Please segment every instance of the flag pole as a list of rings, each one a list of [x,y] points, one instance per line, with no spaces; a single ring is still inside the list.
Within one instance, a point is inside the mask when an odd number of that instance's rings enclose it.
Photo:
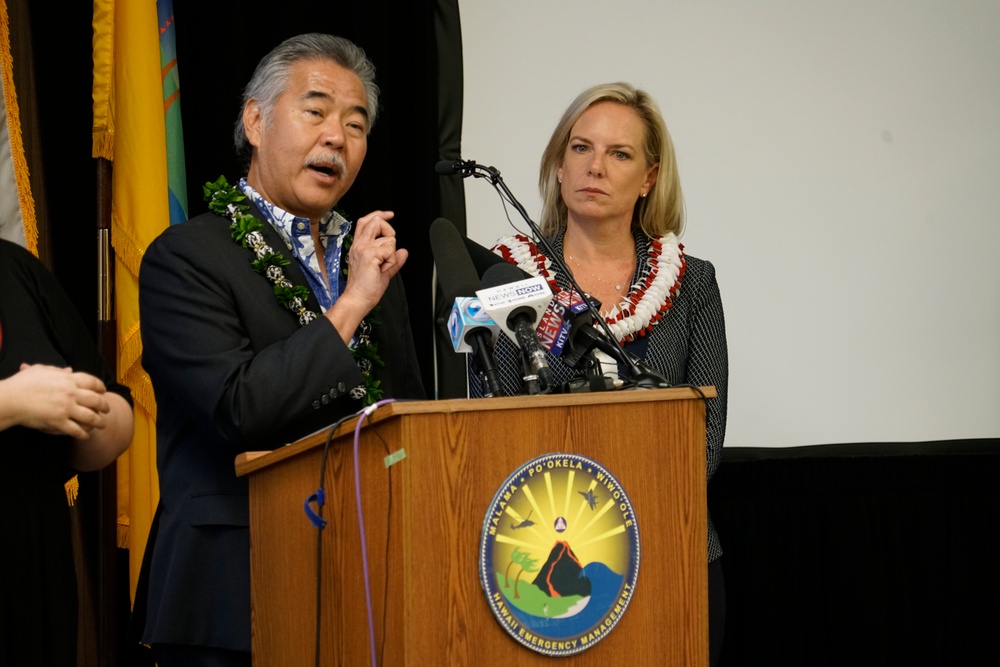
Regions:
[[[117,667],[118,624],[115,600],[118,585],[117,548],[117,465],[113,463],[98,472],[97,477],[96,580],[96,635],[98,654],[102,666]],[[97,208],[98,306],[97,338],[101,354],[117,375],[117,338],[114,314],[114,252],[111,242],[112,176],[112,162],[106,158],[97,157]]]

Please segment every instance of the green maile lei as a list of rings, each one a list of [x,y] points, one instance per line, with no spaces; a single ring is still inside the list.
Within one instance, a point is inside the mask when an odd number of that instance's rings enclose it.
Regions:
[[[306,304],[311,293],[307,287],[293,284],[284,276],[283,267],[291,263],[283,254],[275,252],[265,241],[263,234],[264,224],[248,212],[250,207],[243,192],[238,188],[229,184],[223,175],[214,182],[208,182],[203,186],[204,198],[208,203],[209,210],[231,220],[230,233],[233,240],[242,247],[251,251],[255,258],[250,262],[254,270],[267,278],[271,283],[278,302],[297,316],[300,326],[304,326],[317,318],[317,313],[307,308]],[[378,315],[381,306],[376,306],[362,321],[356,332],[357,345],[349,349],[363,376],[363,383],[349,392],[352,397],[370,405],[381,399],[383,394],[379,381],[372,376],[374,366],[383,367],[384,363],[378,354],[377,345],[370,339],[375,325],[379,324]],[[349,233],[344,237],[342,271],[346,278],[348,272],[347,258],[353,236]]]

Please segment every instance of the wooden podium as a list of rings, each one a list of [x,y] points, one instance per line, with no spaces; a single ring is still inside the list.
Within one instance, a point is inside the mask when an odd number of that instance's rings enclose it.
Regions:
[[[641,547],[636,583],[630,603],[612,630],[589,649],[564,658],[580,665],[708,665],[705,407],[701,396],[689,388],[503,398],[388,403],[362,421],[355,440],[357,417],[332,434],[318,433],[271,452],[248,452],[237,457],[236,474],[250,476],[252,646],[254,667],[313,665],[316,653],[316,617],[320,608],[319,649],[322,665],[372,665],[355,474],[359,478],[376,659],[378,665],[537,665],[559,660],[521,645],[498,622],[484,593],[479,574],[479,551],[484,522],[496,493],[508,476],[533,458],[552,453],[578,454],[596,461],[615,477],[632,502]],[[321,514],[328,524],[319,531],[306,514],[307,499],[318,490],[323,469],[326,501]],[[710,400],[716,394],[711,387],[701,389]]]

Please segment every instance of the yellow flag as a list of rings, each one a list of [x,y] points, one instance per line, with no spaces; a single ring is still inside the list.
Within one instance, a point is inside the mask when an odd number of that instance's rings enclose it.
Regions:
[[[118,460],[120,546],[127,546],[130,553],[130,589],[133,596],[152,517],[158,500],[158,481],[155,464],[155,403],[149,378],[141,367],[141,346],[138,304],[138,272],[143,253],[153,239],[169,225],[168,177],[157,7],[156,0],[95,0],[93,29],[94,99],[93,154],[112,161],[112,243],[115,253],[115,282],[119,380],[131,389],[135,402],[135,434],[129,451]]]

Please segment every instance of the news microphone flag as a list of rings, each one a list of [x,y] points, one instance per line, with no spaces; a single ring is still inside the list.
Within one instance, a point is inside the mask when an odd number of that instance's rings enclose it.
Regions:
[[[552,299],[552,291],[545,279],[540,277],[533,277],[527,279],[485,288],[476,291],[484,309],[512,340],[518,342],[513,320],[512,314],[525,315],[530,312],[531,325],[536,326]],[[493,268],[505,268],[502,264]]]
[[[581,315],[589,311],[589,304],[574,290],[562,290],[554,295],[549,305],[544,312],[536,329],[540,343],[544,348],[555,356],[561,356],[570,340],[573,326],[579,320]]]
[[[484,308],[478,297],[456,297],[447,325],[451,342],[454,350],[460,353],[471,353],[475,351],[472,345],[465,339],[468,332],[485,328],[490,331],[492,340],[494,344],[499,333],[499,327]]]

